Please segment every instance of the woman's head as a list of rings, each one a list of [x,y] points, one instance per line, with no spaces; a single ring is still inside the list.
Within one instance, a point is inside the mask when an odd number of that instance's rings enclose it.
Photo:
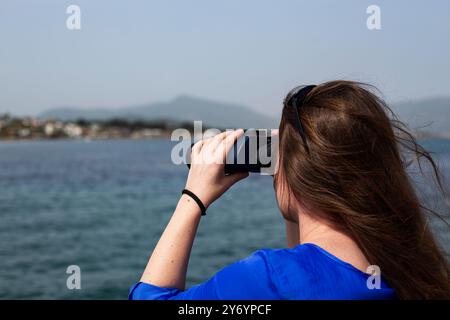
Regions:
[[[400,148],[411,150],[420,157],[425,157],[435,166],[429,154],[419,146],[386,105],[368,86],[348,81],[332,81],[317,86],[308,92],[300,106],[290,103],[290,99],[286,99],[279,130],[279,160],[275,183],[278,202],[283,215],[288,221],[297,219],[292,209],[299,205],[311,214],[320,214],[321,218],[346,231],[354,238],[371,263],[380,266],[382,274],[395,289],[400,298],[450,298],[449,268],[447,261],[437,245],[427,225],[423,210],[405,169],[405,163]],[[299,119],[305,139],[299,131]]]

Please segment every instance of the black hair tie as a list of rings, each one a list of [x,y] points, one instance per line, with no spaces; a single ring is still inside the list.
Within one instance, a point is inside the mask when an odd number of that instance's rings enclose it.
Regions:
[[[202,216],[205,216],[206,214],[206,209],[204,205],[200,199],[192,192],[186,189],[183,189],[182,192],[182,194],[185,194],[191,197],[198,205],[200,207]]]

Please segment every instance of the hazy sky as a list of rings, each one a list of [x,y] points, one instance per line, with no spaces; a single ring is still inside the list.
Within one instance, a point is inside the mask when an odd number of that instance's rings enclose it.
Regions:
[[[42,0],[36,1],[0,0],[0,112],[8,111],[17,114],[35,114],[48,108],[60,106],[101,107],[118,107],[171,99],[180,94],[190,94],[222,101],[244,104],[269,114],[279,113],[284,95],[292,86],[340,78],[366,81],[378,85],[390,102],[432,96],[450,96],[450,1],[364,0],[330,1],[270,0],[192,0],[128,1],[94,0]],[[66,9],[72,3],[81,7],[81,30],[71,31],[66,28]],[[370,31],[366,26],[367,6],[375,4],[381,8],[381,30]]]

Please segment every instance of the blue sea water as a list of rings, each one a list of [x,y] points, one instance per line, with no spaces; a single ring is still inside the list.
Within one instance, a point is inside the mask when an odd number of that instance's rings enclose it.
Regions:
[[[111,140],[91,142],[66,141],[0,142],[0,299],[125,299],[130,285],[139,280],[148,258],[175,206],[185,183],[188,168],[171,163],[170,154],[173,143],[167,140]],[[202,219],[194,245],[188,271],[188,286],[204,281],[222,267],[248,255],[259,248],[283,247],[285,243],[283,222],[277,209],[271,177],[253,175],[234,187],[209,208],[207,216]],[[435,152],[444,175],[450,176],[450,140],[429,140],[424,142],[425,147]],[[419,193],[432,207],[445,208],[435,189],[425,181],[420,181]],[[81,269],[81,290],[69,290],[66,285],[68,265],[78,265]],[[445,246],[450,249],[449,230],[441,226],[435,226]]]

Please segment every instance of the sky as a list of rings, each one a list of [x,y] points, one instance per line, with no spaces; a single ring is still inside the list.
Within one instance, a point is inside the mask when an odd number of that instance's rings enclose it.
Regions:
[[[129,1],[93,0],[0,0],[0,113],[7,112],[17,115],[35,115],[49,108],[64,106],[114,108],[170,100],[181,94],[187,94],[219,101],[243,104],[269,115],[279,114],[284,96],[291,88],[300,84],[315,84],[332,79],[344,79],[368,82],[378,87],[389,102],[450,95],[450,1],[364,0],[279,0],[216,0],[162,0],[158,1],[140,0]],[[81,8],[81,30],[70,30],[66,27],[67,7],[74,4]],[[369,5],[378,5],[380,9],[381,30],[369,30],[366,24],[369,14],[365,12]]]

